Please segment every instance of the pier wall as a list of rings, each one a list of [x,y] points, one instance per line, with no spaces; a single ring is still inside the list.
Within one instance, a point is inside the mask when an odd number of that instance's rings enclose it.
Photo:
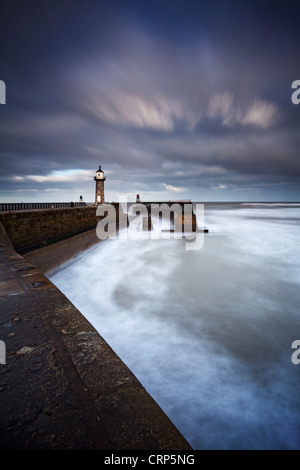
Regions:
[[[23,254],[33,250],[39,248],[49,245],[95,228],[97,224],[96,211],[96,207],[75,207],[70,208],[27,210],[7,212],[0,213],[0,219],[13,245],[18,253]]]
[[[0,365],[1,417],[0,428],[0,450],[40,449],[129,450],[192,450],[188,443],[138,380],[93,327],[60,290],[35,266],[15,251],[14,245],[21,251],[46,242],[53,243],[58,235],[66,237],[67,233],[74,234],[70,221],[79,214],[72,208],[60,213],[60,222],[57,213],[47,211],[45,216],[39,211],[29,214],[1,214],[9,229],[8,235],[0,222],[0,338],[6,345],[6,363]],[[80,208],[82,218],[87,222],[77,226],[76,230],[88,228],[90,223],[96,225],[95,208]],[[63,227],[57,235],[46,221],[47,217],[57,227]],[[22,233],[25,224],[27,229],[22,243]],[[35,222],[35,226],[31,227],[28,221]],[[106,309],[100,302],[99,308]]]
[[[0,211],[0,219],[16,251],[24,256],[26,260],[32,263],[45,274],[78,255],[93,245],[100,242],[95,229],[100,219],[96,214],[97,208],[93,206],[84,206],[82,207],[56,208],[8,211]],[[183,230],[184,228],[184,220],[183,215],[185,202],[171,201],[162,201],[160,202],[142,202],[141,204],[146,207],[150,217],[152,207],[156,207],[166,205],[170,207],[171,212],[166,214],[172,224],[179,220]],[[116,215],[116,228],[118,229],[119,216],[124,216],[121,204],[115,202],[108,204],[114,206]],[[192,225],[194,231],[196,227],[196,218],[194,214]],[[153,226],[149,217],[148,222],[148,230]],[[129,202],[127,208],[137,203]],[[125,218],[128,224],[127,214]]]
[[[18,253],[23,255],[26,260],[33,264],[45,274],[78,255],[93,245],[101,242],[96,233],[96,227],[101,218],[96,215],[97,208],[94,206],[84,207],[29,210],[12,211],[0,212],[0,221],[5,229],[11,242]],[[118,203],[112,203],[115,209],[116,221],[116,229],[118,229],[119,221],[119,214],[124,215],[122,209]]]

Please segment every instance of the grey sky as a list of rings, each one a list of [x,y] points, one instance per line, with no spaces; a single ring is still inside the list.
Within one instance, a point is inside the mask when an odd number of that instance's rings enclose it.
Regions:
[[[77,200],[81,194],[87,202],[94,199],[94,174],[100,163],[107,178],[105,187],[107,200],[117,200],[119,193],[131,199],[137,193],[147,200],[191,198],[196,201],[227,200],[299,200],[299,143],[300,108],[291,102],[292,82],[300,78],[299,55],[300,34],[295,12],[297,2],[287,2],[270,6],[270,2],[223,1],[205,2],[148,2],[86,1],[38,2],[28,1],[25,6],[9,1],[1,19],[0,79],[6,83],[7,104],[0,106],[1,201],[62,201]]]

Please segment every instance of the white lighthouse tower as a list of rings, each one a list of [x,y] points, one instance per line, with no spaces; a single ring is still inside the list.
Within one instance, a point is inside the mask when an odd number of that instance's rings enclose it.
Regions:
[[[106,178],[102,169],[101,171],[101,167],[99,164],[99,168],[100,169],[96,170],[96,175],[94,179],[96,183],[95,198],[95,205],[104,204],[105,201],[104,196],[104,182]]]

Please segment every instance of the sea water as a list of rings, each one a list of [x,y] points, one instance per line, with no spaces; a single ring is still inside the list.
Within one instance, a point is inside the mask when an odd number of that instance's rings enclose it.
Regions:
[[[209,230],[201,250],[187,251],[183,239],[135,240],[129,237],[125,239],[107,240],[91,248],[51,274],[50,278],[94,326],[127,365],[195,449],[300,449],[300,366],[292,362],[292,342],[300,338],[300,204],[254,204],[207,204],[204,208],[205,225]]]

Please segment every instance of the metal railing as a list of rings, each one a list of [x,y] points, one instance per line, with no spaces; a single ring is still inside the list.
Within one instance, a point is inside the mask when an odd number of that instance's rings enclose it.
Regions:
[[[41,209],[60,208],[71,207],[81,207],[86,206],[86,202],[58,202],[48,203],[44,202],[42,203],[0,203],[0,211],[9,211],[20,210]]]

